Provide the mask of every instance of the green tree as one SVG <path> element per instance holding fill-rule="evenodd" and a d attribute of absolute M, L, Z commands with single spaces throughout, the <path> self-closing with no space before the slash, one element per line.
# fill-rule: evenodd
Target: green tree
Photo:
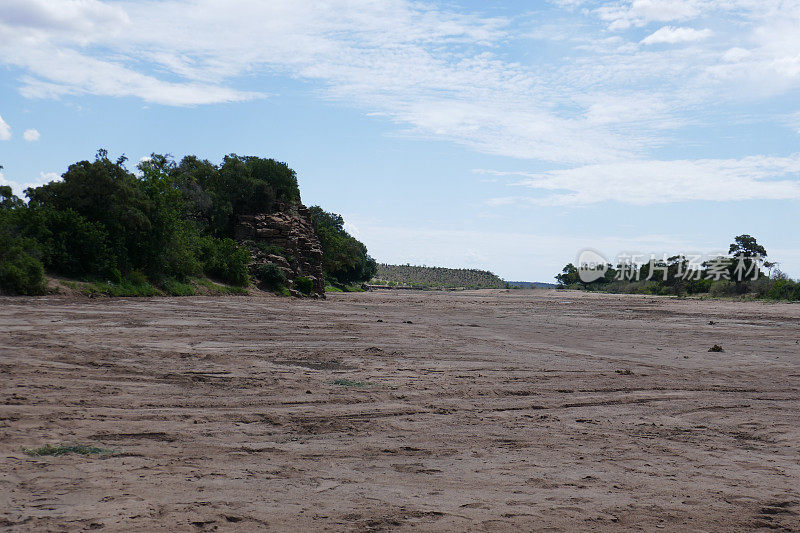
<path fill-rule="evenodd" d="M 72 209 L 90 222 L 101 224 L 107 232 L 109 244 L 121 270 L 147 269 L 149 260 L 152 256 L 148 249 L 151 245 L 152 230 L 153 226 L 151 219 L 155 209 L 138 179 L 124 167 L 125 158 L 121 157 L 115 163 L 108 159 L 106 151 L 100 149 L 94 162 L 82 161 L 71 165 L 62 176 L 62 181 L 54 181 L 42 186 L 26 190 L 31 207 L 44 207 L 61 211 Z"/>
<path fill-rule="evenodd" d="M 373 277 L 377 269 L 377 262 L 368 255 L 366 246 L 350 235 L 344 228 L 344 221 L 341 215 L 327 212 L 318 206 L 311 206 L 309 210 L 309 214 L 321 244 L 323 255 L 323 267 L 326 277 L 343 284 L 367 281 Z"/>
<path fill-rule="evenodd" d="M 561 273 L 555 276 L 555 278 L 560 285 L 567 287 L 581 282 L 579 275 L 578 269 L 573 263 L 569 263 L 563 268 Z"/>
<path fill-rule="evenodd" d="M 761 276 L 760 267 L 767 256 L 767 251 L 762 245 L 758 244 L 755 238 L 747 234 L 743 234 L 734 238 L 734 242 L 729 246 L 729 253 L 735 259 L 731 261 L 730 270 L 730 274 L 731 278 L 735 283 L 738 292 L 743 293 L 746 289 L 744 282 L 748 280 L 744 278 Z"/>

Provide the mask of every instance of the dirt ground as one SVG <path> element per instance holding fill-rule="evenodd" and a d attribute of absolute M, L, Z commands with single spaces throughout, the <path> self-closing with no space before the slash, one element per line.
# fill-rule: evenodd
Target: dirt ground
<path fill-rule="evenodd" d="M 687 300 L 550 291 L 380 292 L 330 295 L 327 301 L 293 300 L 269 296 L 134 299 L 0 298 L 0 527 L 15 531 L 107 531 L 402 530 L 691 530 L 800 529 L 800 305 Z M 84 444 L 117 450 L 110 456 L 29 457 L 21 451 L 47 443 Z M 725 352 L 707 351 L 717 343 Z"/>

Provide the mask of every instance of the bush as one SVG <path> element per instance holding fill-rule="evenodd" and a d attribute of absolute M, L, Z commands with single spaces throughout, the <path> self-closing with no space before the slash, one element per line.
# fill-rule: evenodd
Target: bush
<path fill-rule="evenodd" d="M 195 290 L 193 286 L 189 284 L 180 282 L 172 278 L 170 278 L 163 282 L 161 286 L 163 291 L 168 294 L 174 296 L 191 296 L 196 294 Z"/>
<path fill-rule="evenodd" d="M 274 255 L 285 256 L 285 250 L 280 246 L 261 241 L 256 242 L 256 246 L 259 250 L 265 254 L 270 255 Z"/>
<path fill-rule="evenodd" d="M 278 290 L 286 284 L 286 277 L 284 271 L 276 265 L 272 263 L 265 263 L 256 266 L 254 273 L 254 276 L 264 288 L 271 290 Z"/>
<path fill-rule="evenodd" d="M 26 209 L 19 228 L 28 236 L 34 239 L 40 244 L 43 264 L 49 271 L 75 278 L 105 276 L 116 266 L 108 243 L 108 235 L 102 224 L 91 222 L 70 208 L 61 211 L 43 207 Z"/>
<path fill-rule="evenodd" d="M 773 299 L 788 300 L 800 300 L 800 282 L 795 282 L 789 279 L 777 279 L 772 285 L 766 297 Z"/>
<path fill-rule="evenodd" d="M 301 293 L 305 294 L 309 294 L 313 291 L 314 287 L 314 283 L 310 278 L 303 276 L 299 276 L 294 280 L 294 284 Z"/>
<path fill-rule="evenodd" d="M 248 268 L 251 258 L 249 251 L 239 245 L 233 240 L 229 238 L 222 239 L 211 237 L 203 237 L 201 244 L 201 260 L 203 264 L 203 269 L 206 274 L 233 285 L 244 286 L 248 284 L 249 280 Z"/>
<path fill-rule="evenodd" d="M 146 275 L 139 271 L 134 270 L 129 273 L 126 277 L 128 282 L 134 285 L 144 285 L 149 283 Z"/>
<path fill-rule="evenodd" d="M 44 277 L 44 269 L 42 263 L 29 252 L 36 246 L 30 239 L 16 239 L 0 243 L 0 292 L 11 294 L 36 295 L 45 293 L 46 289 Z"/>
<path fill-rule="evenodd" d="M 123 279 L 122 283 L 116 284 L 108 283 L 104 285 L 98 283 L 93 285 L 94 289 L 101 293 L 117 297 L 151 297 L 159 294 L 159 291 L 151 284 L 145 280 L 142 282 L 140 278 L 135 281 L 128 279 Z"/>
<path fill-rule="evenodd" d="M 718 297 L 731 296 L 737 294 L 737 289 L 736 285 L 732 281 L 726 280 L 718 280 L 712 282 L 708 291 L 710 295 L 714 297 Z"/>
<path fill-rule="evenodd" d="M 309 215 L 314 226 L 323 252 L 323 268 L 326 278 L 331 279 L 343 284 L 369 281 L 375 274 L 377 270 L 377 262 L 367 254 L 367 249 L 365 245 L 350 235 L 344 228 L 344 220 L 340 215 L 326 212 L 318 206 L 313 206 L 308 209 Z"/>
<path fill-rule="evenodd" d="M 766 298 L 773 285 L 774 281 L 764 276 L 760 276 L 757 280 L 751 280 L 746 282 L 746 291 L 752 294 L 758 298 Z"/>

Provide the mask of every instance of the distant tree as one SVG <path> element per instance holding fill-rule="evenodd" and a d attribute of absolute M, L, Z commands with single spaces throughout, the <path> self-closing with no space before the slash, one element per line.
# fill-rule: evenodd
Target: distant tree
<path fill-rule="evenodd" d="M 568 286 L 576 284 L 581 282 L 579 274 L 578 269 L 574 264 L 569 263 L 563 268 L 561 273 L 555 276 L 555 278 L 561 286 Z"/>
<path fill-rule="evenodd" d="M 754 275 L 761 275 L 760 270 L 756 272 L 761 266 L 755 258 L 759 258 L 762 262 L 766 260 L 767 256 L 767 251 L 762 245 L 758 244 L 755 238 L 747 234 L 743 234 L 734 238 L 734 242 L 729 246 L 729 253 L 735 259 L 731 262 L 730 269 L 731 278 L 736 284 L 737 289 L 740 293 L 745 291 L 744 282 L 746 281 L 745 277 L 751 277 Z M 773 265 L 764 262 L 763 265 L 768 267 Z"/>
<path fill-rule="evenodd" d="M 767 251 L 762 245 L 758 244 L 755 238 L 747 234 L 743 234 L 734 238 L 734 243 L 730 244 L 729 253 L 734 257 L 738 257 L 742 256 L 747 257 L 754 257 L 756 256 L 767 257 Z"/>

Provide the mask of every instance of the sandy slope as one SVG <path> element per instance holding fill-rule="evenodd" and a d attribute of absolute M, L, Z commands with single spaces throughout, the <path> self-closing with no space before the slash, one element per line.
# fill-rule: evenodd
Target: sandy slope
<path fill-rule="evenodd" d="M 0 299 L 0 526 L 15 530 L 289 530 L 418 530 L 639 529 L 743 530 L 759 526 L 800 530 L 800 305 L 696 301 L 549 291 L 490 291 L 454 293 L 387 292 L 330 295 L 328 301 L 293 301 L 271 297 L 202 297 L 146 300 Z M 121 451 L 113 457 L 27 457 L 20 450 L 48 442 L 92 444 Z M 371 382 L 364 388 L 332 384 L 339 378 Z M 725 353 L 708 353 L 714 342 L 724 346 Z"/>

